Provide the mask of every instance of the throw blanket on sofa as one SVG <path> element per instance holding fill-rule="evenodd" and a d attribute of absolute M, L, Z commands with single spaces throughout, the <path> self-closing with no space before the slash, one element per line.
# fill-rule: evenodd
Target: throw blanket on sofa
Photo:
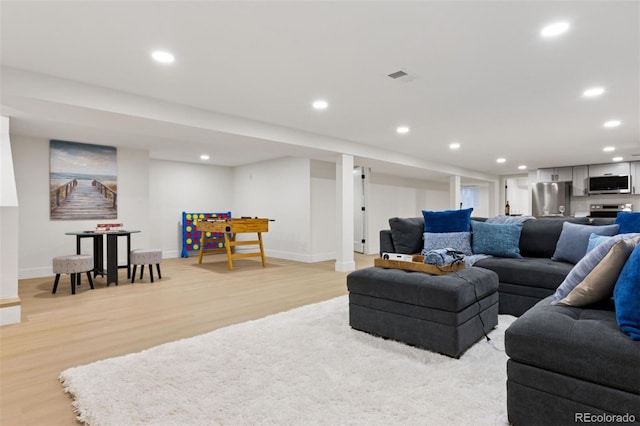
<path fill-rule="evenodd" d="M 485 223 L 502 224 L 522 224 L 529 220 L 535 220 L 535 217 L 531 216 L 495 216 L 487 219 Z"/>
<path fill-rule="evenodd" d="M 493 257 L 494 256 L 483 254 L 473 254 L 475 255 L 464 256 L 465 267 L 470 267 L 472 266 L 477 262 L 484 259 Z"/>

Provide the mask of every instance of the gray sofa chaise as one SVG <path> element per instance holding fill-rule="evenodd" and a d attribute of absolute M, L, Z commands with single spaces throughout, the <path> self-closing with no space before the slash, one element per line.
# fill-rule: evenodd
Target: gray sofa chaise
<path fill-rule="evenodd" d="M 505 338 L 506 353 L 509 357 L 507 364 L 507 409 L 510 423 L 516 426 L 545 425 L 572 425 L 584 423 L 640 425 L 640 342 L 634 341 L 620 331 L 616 318 L 613 303 L 609 301 L 581 308 L 550 304 L 553 296 L 539 302 L 515 321 L 506 331 Z"/>

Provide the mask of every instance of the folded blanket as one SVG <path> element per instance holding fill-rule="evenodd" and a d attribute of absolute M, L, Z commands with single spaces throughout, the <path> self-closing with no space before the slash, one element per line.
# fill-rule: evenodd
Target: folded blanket
<path fill-rule="evenodd" d="M 465 265 L 466 267 L 470 267 L 474 265 L 477 262 L 484 259 L 493 257 L 493 256 L 485 254 L 474 254 L 476 255 L 465 256 L 464 259 Z"/>
<path fill-rule="evenodd" d="M 535 220 L 535 217 L 531 216 L 495 216 L 487 219 L 485 223 L 504 224 L 521 224 L 529 220 Z"/>
<path fill-rule="evenodd" d="M 435 249 L 427 251 L 424 255 L 424 263 L 439 266 L 451 265 L 453 264 L 462 263 L 464 260 L 464 254 L 451 248 L 446 248 L 442 249 Z"/>

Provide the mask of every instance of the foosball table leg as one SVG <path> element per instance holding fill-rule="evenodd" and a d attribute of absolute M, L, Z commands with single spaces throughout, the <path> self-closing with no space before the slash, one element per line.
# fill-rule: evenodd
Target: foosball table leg
<path fill-rule="evenodd" d="M 266 267 L 266 263 L 263 245 L 263 242 L 261 232 L 257 232 L 258 236 L 260 252 L 262 262 L 262 266 L 265 267 Z"/>

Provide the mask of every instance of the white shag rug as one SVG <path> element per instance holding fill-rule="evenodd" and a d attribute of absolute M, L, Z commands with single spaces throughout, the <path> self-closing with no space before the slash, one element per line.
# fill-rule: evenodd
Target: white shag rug
<path fill-rule="evenodd" d="M 165 344 L 140 352 L 68 369 L 59 376 L 66 391 L 72 394 L 79 421 L 94 425 L 411 425 L 506 425 L 506 355 L 504 351 L 504 331 L 516 318 L 500 315 L 498 327 L 490 333 L 491 343 L 483 339 L 466 352 L 459 360 L 376 337 L 351 329 L 348 324 L 348 298 L 343 296 L 331 300 L 221 329 L 202 335 Z"/>

